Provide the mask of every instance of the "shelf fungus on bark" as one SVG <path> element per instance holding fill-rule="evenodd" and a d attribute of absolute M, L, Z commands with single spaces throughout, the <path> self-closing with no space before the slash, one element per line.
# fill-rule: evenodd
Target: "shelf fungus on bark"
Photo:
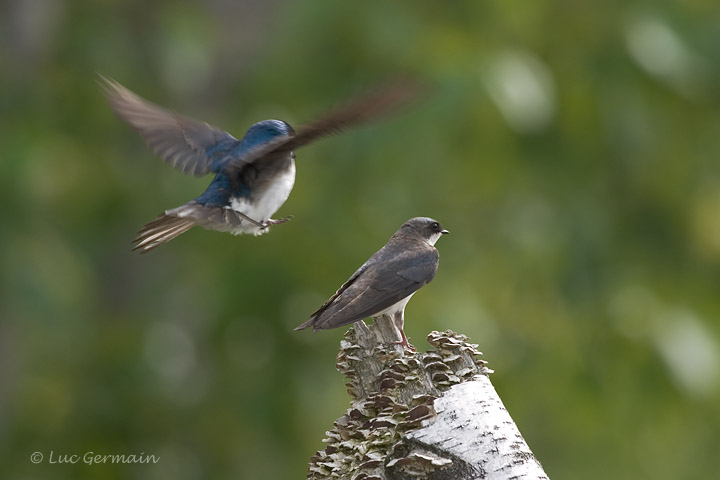
<path fill-rule="evenodd" d="M 352 404 L 345 414 L 336 421 L 324 440 L 327 446 L 312 457 L 307 475 L 308 479 L 336 479 L 373 480 L 427 478 L 480 478 L 483 472 L 478 467 L 452 455 L 413 439 L 410 433 L 432 423 L 437 415 L 435 403 L 450 387 L 491 373 L 476 346 L 469 343 L 466 336 L 449 331 L 429 333 L 427 339 L 433 349 L 426 353 L 409 351 L 394 343 L 396 335 L 391 326 L 381 318 L 368 328 L 362 321 L 355 324 L 346 334 L 337 357 L 337 368 L 345 377 Z"/>

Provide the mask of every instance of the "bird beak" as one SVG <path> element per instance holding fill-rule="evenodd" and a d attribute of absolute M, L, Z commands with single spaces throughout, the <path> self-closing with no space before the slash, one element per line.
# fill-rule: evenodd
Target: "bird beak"
<path fill-rule="evenodd" d="M 440 233 L 444 235 L 444 234 L 448 234 L 451 232 L 447 231 L 449 230 L 443 229 Z"/>

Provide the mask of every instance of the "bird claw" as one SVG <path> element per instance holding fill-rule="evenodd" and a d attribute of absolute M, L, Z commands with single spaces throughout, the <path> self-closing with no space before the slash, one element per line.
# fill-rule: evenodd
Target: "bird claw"
<path fill-rule="evenodd" d="M 411 344 L 409 342 L 406 337 L 403 340 L 399 341 L 392 342 L 393 345 L 401 345 L 407 350 L 411 352 L 417 352 L 417 349 Z"/>
<path fill-rule="evenodd" d="M 293 217 L 293 215 L 289 215 L 289 216 L 279 219 L 269 219 L 261 224 L 261 228 L 265 229 L 270 227 L 271 226 L 286 223 L 290 221 Z"/>

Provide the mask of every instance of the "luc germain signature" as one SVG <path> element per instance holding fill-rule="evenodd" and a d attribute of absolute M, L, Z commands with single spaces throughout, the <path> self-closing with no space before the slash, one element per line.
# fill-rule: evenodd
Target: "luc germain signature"
<path fill-rule="evenodd" d="M 138 454 L 102 454 L 91 451 L 79 454 L 58 453 L 54 451 L 50 451 L 47 457 L 41 452 L 35 452 L 29 456 L 32 463 L 38 464 L 44 461 L 49 464 L 76 464 L 81 462 L 89 465 L 100 464 L 155 464 L 159 462 L 160 456 L 143 452 Z"/>

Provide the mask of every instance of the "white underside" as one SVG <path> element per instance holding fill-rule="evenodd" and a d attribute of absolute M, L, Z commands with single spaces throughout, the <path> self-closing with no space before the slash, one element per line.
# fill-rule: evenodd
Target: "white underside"
<path fill-rule="evenodd" d="M 233 197 L 229 208 L 241 213 L 260 223 L 266 222 L 271 219 L 272 215 L 285 203 L 294 185 L 296 170 L 294 161 L 286 173 L 278 176 L 275 180 L 267 189 L 262 196 L 258 198 L 254 204 L 250 204 L 245 198 L 239 197 Z M 232 226 L 229 232 L 236 235 L 245 234 L 261 235 L 269 231 L 269 228 L 261 228 L 249 222 L 243 222 L 240 226 Z"/>
<path fill-rule="evenodd" d="M 375 317 L 379 317 L 384 315 L 387 316 L 393 316 L 400 312 L 404 312 L 404 310 L 411 297 L 416 293 L 414 292 L 396 303 L 372 316 Z"/>
<path fill-rule="evenodd" d="M 393 324 L 397 331 L 398 335 L 398 340 L 405 338 L 403 331 L 404 329 L 404 310 L 411 297 L 413 296 L 415 292 L 413 293 L 378 313 L 372 316 L 376 321 L 384 317 Z"/>

